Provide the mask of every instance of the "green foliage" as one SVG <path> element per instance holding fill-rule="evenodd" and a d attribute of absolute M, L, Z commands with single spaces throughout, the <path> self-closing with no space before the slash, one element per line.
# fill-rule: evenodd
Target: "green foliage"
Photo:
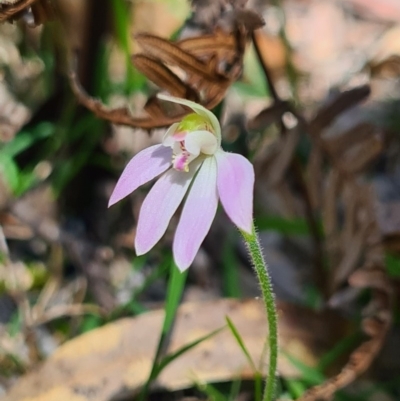
<path fill-rule="evenodd" d="M 128 93 L 142 89 L 146 83 L 145 77 L 139 73 L 134 67 L 131 61 L 132 50 L 129 41 L 131 29 L 130 10 L 128 3 L 122 0 L 112 0 L 114 24 L 117 42 L 125 55 L 126 66 L 127 74 L 125 84 L 125 92 Z"/>
<path fill-rule="evenodd" d="M 258 215 L 257 218 L 257 226 L 260 231 L 269 230 L 278 232 L 284 235 L 296 235 L 305 236 L 310 234 L 310 229 L 307 220 L 303 218 L 299 218 L 287 219 L 280 216 L 272 215 Z M 320 224 L 319 229 L 320 235 L 323 235 L 323 231 L 322 224 Z"/>
<path fill-rule="evenodd" d="M 14 137 L 13 140 L 0 146 L 0 171 L 4 177 L 7 183 L 15 195 L 19 196 L 28 190 L 40 180 L 35 173 L 34 170 L 35 163 L 22 170 L 16 161 L 16 157 L 33 146 L 50 137 L 55 134 L 55 125 L 49 122 L 40 123 L 29 131 L 23 130 Z"/>
<path fill-rule="evenodd" d="M 240 298 L 241 294 L 238 268 L 239 268 L 233 240 L 237 237 L 236 233 L 232 234 L 233 235 L 228 236 L 224 242 L 222 253 L 222 258 L 223 292 L 225 297 L 234 298 Z"/>
<path fill-rule="evenodd" d="M 390 253 L 386 253 L 385 258 L 386 271 L 390 277 L 399 278 L 400 276 L 400 257 L 394 254 Z"/>
<path fill-rule="evenodd" d="M 168 284 L 167 296 L 165 306 L 165 316 L 162 330 L 162 334 L 165 335 L 169 332 L 172 326 L 175 316 L 184 288 L 187 276 L 188 271 L 183 272 L 183 273 L 179 271 L 174 262 L 171 261 L 170 276 Z"/>
<path fill-rule="evenodd" d="M 308 366 L 293 356 L 287 353 L 284 353 L 285 357 L 289 360 L 292 365 L 298 369 L 302 376 L 302 381 L 308 385 L 308 386 L 312 386 L 320 384 L 325 381 L 325 375 L 317 368 L 313 368 Z"/>
<path fill-rule="evenodd" d="M 80 333 L 84 333 L 92 330 L 102 326 L 104 323 L 104 321 L 100 316 L 96 315 L 86 315 L 83 319 L 82 323 L 80 327 Z"/>
<path fill-rule="evenodd" d="M 257 59 L 254 47 L 250 47 L 246 53 L 244 59 L 244 69 L 243 78 L 239 81 L 235 82 L 232 86 L 237 92 L 239 96 L 244 97 L 258 97 L 265 98 L 269 96 L 269 93 L 266 85 L 263 71 Z"/>

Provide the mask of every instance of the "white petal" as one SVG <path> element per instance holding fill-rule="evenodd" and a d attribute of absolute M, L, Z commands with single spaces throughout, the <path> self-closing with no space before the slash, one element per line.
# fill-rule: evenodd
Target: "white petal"
<path fill-rule="evenodd" d="M 209 230 L 216 213 L 218 203 L 217 188 L 217 169 L 216 162 L 214 157 L 207 157 L 204 162 L 195 178 L 184 206 L 182 213 L 175 235 L 173 246 L 173 252 L 175 261 L 180 270 L 182 271 L 188 268 L 192 262 Z"/>
<path fill-rule="evenodd" d="M 186 135 L 185 142 L 185 147 L 188 152 L 194 156 L 198 156 L 201 152 L 208 155 L 211 155 L 215 153 L 218 147 L 218 143 L 215 135 L 208 131 L 194 131 Z"/>

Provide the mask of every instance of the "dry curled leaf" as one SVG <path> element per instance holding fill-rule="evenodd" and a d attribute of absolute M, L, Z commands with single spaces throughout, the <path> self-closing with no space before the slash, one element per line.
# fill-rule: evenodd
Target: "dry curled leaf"
<path fill-rule="evenodd" d="M 240 77 L 242 71 L 243 57 L 247 39 L 252 30 L 260 27 L 263 23 L 262 18 L 250 10 L 243 10 L 233 13 L 233 22 L 228 31 L 220 27 L 214 29 L 212 33 L 173 42 L 151 34 L 141 33 L 135 37 L 143 52 L 133 55 L 132 60 L 137 69 L 162 90 L 167 91 L 174 96 L 181 97 L 196 101 L 205 107 L 211 109 L 220 103 L 230 85 Z M 72 88 L 79 102 L 101 118 L 117 124 L 148 129 L 167 126 L 180 119 L 188 113 L 188 109 L 178 105 L 168 109 L 155 96 L 150 97 L 144 108 L 147 115 L 139 117 L 134 117 L 128 108 L 111 109 L 99 101 L 90 97 L 79 84 L 75 71 L 71 71 L 70 76 Z"/>
<path fill-rule="evenodd" d="M 50 0 L 0 0 L 0 22 L 8 21 L 13 21 L 19 18 L 24 15 L 24 12 L 31 12 L 33 19 L 33 24 L 38 25 L 42 24 L 46 21 L 53 18 L 54 12 Z"/>
<path fill-rule="evenodd" d="M 310 121 L 309 126 L 310 131 L 312 134 L 316 133 L 320 133 L 322 129 L 323 129 L 333 122 L 334 119 L 344 112 L 355 106 L 366 99 L 369 95 L 371 91 L 369 85 L 364 85 L 359 87 L 358 87 L 342 92 L 336 96 L 324 106 L 320 108 L 314 118 Z"/>
<path fill-rule="evenodd" d="M 248 128 L 252 130 L 256 130 L 267 127 L 273 123 L 278 123 L 281 119 L 284 113 L 290 109 L 290 104 L 286 101 L 276 101 L 269 107 L 263 110 L 257 115 L 247 123 Z"/>

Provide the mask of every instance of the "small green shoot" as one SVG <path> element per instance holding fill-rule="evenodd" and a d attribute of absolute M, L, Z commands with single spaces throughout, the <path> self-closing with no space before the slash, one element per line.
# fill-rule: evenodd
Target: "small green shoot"
<path fill-rule="evenodd" d="M 228 400 L 234 401 L 238 399 L 239 394 L 241 386 L 241 382 L 242 383 L 240 379 L 236 380 L 235 379 L 232 383 L 230 392 Z"/>
<path fill-rule="evenodd" d="M 308 385 L 312 386 L 321 384 L 325 381 L 325 377 L 323 373 L 319 369 L 308 366 L 293 356 L 283 351 L 284 356 L 292 363 L 292 365 L 296 367 L 302 375 L 303 381 Z"/>
<path fill-rule="evenodd" d="M 102 326 L 104 324 L 104 320 L 98 315 L 89 314 L 89 315 L 84 316 L 82 322 L 80 326 L 80 333 L 85 333 L 95 329 Z"/>
<path fill-rule="evenodd" d="M 207 399 L 213 401 L 227 401 L 227 397 L 220 391 L 214 386 L 212 384 L 206 383 L 195 382 L 196 387 L 202 392 L 207 395 Z"/>
<path fill-rule="evenodd" d="M 300 397 L 306 392 L 307 388 L 307 387 L 303 382 L 302 380 L 296 379 L 286 379 L 285 381 L 286 387 L 287 387 L 292 399 L 296 399 Z"/>
<path fill-rule="evenodd" d="M 27 150 L 38 142 L 53 135 L 55 131 L 55 128 L 53 124 L 48 122 L 42 122 L 35 127 L 30 131 L 25 130 L 16 135 L 13 140 L 0 146 L 0 170 L 9 186 L 15 195 L 21 195 L 35 184 L 38 180 L 38 178 L 35 174 L 32 167 L 22 170 L 18 165 L 15 159 L 18 155 Z"/>
<path fill-rule="evenodd" d="M 246 357 L 247 360 L 253 370 L 254 374 L 255 390 L 255 401 L 261 401 L 262 397 L 262 374 L 257 368 L 247 348 L 244 343 L 244 342 L 237 329 L 231 320 L 227 315 L 226 318 L 227 324 L 239 346 Z"/>
<path fill-rule="evenodd" d="M 28 149 L 37 142 L 50 136 L 54 134 L 54 130 L 55 128 L 53 124 L 49 122 L 42 122 L 35 127 L 30 131 L 22 131 L 16 135 L 12 141 L 0 146 L 0 157 L 6 156 L 10 158 L 14 158 L 15 157 L 24 151 Z"/>

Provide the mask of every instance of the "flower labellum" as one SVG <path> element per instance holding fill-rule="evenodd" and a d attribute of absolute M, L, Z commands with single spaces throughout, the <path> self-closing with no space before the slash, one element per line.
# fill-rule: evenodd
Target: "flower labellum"
<path fill-rule="evenodd" d="M 188 115 L 179 123 L 173 124 L 165 133 L 162 144 L 150 147 L 140 152 L 130 160 L 118 181 L 109 201 L 110 206 L 121 200 L 142 185 L 161 175 L 146 197 L 140 210 L 135 241 L 135 246 L 138 256 L 147 253 L 158 242 L 165 232 L 170 221 L 186 194 L 188 193 L 176 231 L 173 243 L 173 253 L 176 264 L 182 272 L 190 266 L 209 230 L 216 213 L 219 198 L 227 215 L 237 227 L 243 231 L 251 233 L 252 227 L 254 172 L 252 164 L 241 155 L 224 152 L 221 147 L 221 130 L 217 118 L 209 111 L 202 106 L 187 100 L 164 95 L 157 95 L 160 99 L 184 105 L 192 109 L 194 113 Z"/>

